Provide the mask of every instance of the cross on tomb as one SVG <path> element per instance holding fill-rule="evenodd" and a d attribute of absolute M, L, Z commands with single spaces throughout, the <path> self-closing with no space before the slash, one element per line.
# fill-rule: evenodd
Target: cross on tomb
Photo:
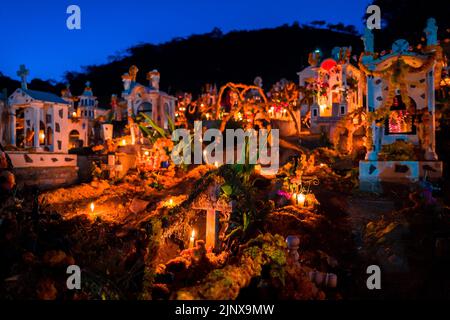
<path fill-rule="evenodd" d="M 219 245 L 219 218 L 220 214 L 224 214 L 228 218 L 233 210 L 232 204 L 226 201 L 219 197 L 220 193 L 220 186 L 213 183 L 208 187 L 206 191 L 202 193 L 196 198 L 192 204 L 192 209 L 205 210 L 206 212 L 206 247 L 208 248 L 217 249 Z"/>
<path fill-rule="evenodd" d="M 27 83 L 26 79 L 29 74 L 29 70 L 27 69 L 26 68 L 24 64 L 20 65 L 18 72 L 17 70 L 17 74 L 21 79 L 22 90 L 23 89 L 27 89 Z"/>

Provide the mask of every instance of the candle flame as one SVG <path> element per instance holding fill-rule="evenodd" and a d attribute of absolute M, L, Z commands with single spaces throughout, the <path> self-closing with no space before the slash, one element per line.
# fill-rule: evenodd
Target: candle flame
<path fill-rule="evenodd" d="M 306 198 L 305 194 L 301 193 L 299 194 L 298 195 L 298 199 L 299 203 L 304 203 L 304 202 Z"/>
<path fill-rule="evenodd" d="M 93 202 L 91 202 L 90 205 L 90 209 L 93 214 L 94 210 L 95 206 Z"/>
<path fill-rule="evenodd" d="M 195 229 L 192 229 L 191 236 L 192 239 L 196 238 L 195 237 Z"/>

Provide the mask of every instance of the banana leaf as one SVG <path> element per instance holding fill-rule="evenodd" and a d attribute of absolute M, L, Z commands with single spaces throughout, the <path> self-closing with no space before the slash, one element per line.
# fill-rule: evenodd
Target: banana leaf
<path fill-rule="evenodd" d="M 166 138 L 166 134 L 163 128 L 159 127 L 149 116 L 144 113 L 140 113 L 140 114 L 150 126 L 158 132 L 162 138 Z"/>
<path fill-rule="evenodd" d="M 167 117 L 170 130 L 171 134 L 175 129 L 175 125 L 173 121 L 169 115 L 170 114 L 166 113 L 166 117 Z"/>

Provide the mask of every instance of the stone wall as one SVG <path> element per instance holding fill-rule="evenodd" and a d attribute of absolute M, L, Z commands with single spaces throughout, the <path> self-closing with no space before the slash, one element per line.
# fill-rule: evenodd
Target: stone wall
<path fill-rule="evenodd" d="M 37 186 L 42 190 L 57 188 L 59 187 L 72 185 L 78 182 L 78 167 L 71 166 L 69 167 L 39 167 L 15 168 L 14 173 L 16 177 L 16 181 L 19 188 L 24 188 Z"/>
<path fill-rule="evenodd" d="M 77 155 L 60 153 L 42 152 L 11 151 L 7 152 L 11 160 L 14 168 L 25 168 L 48 167 L 77 167 Z"/>

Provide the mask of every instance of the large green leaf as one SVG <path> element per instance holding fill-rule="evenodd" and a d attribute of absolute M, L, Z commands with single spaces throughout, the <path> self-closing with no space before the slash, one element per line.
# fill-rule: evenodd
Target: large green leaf
<path fill-rule="evenodd" d="M 243 231 L 245 232 L 247 229 L 250 223 L 250 222 L 249 218 L 248 213 L 244 212 L 243 215 Z"/>
<path fill-rule="evenodd" d="M 159 133 L 162 138 L 166 138 L 166 134 L 163 128 L 162 128 L 155 123 L 149 116 L 144 113 L 141 112 L 140 115 L 144 118 L 146 123 L 147 123 L 154 129 Z"/>
<path fill-rule="evenodd" d="M 175 125 L 173 121 L 169 115 L 170 114 L 166 113 L 166 117 L 167 117 L 170 130 L 171 134 L 175 129 Z"/>
<path fill-rule="evenodd" d="M 223 192 L 226 196 L 231 196 L 232 194 L 232 186 L 228 184 L 225 184 L 221 186 L 221 188 Z"/>

